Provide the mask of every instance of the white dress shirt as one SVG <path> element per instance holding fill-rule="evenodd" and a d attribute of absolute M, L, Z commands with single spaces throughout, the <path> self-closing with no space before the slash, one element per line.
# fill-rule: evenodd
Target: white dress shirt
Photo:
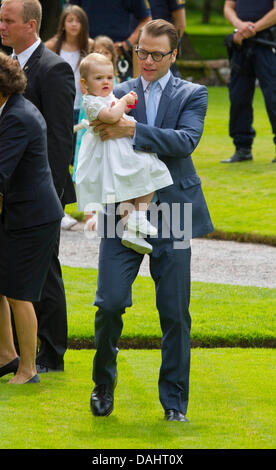
<path fill-rule="evenodd" d="M 160 85 L 159 90 L 156 94 L 156 101 L 157 99 L 156 107 L 158 113 L 158 108 L 161 97 L 162 94 L 170 78 L 171 74 L 170 69 L 164 76 L 157 80 L 158 81 Z M 145 104 L 147 108 L 147 104 L 150 88 L 152 83 L 147 81 L 141 76 L 142 85 L 144 93 Z M 157 196 L 155 192 L 152 199 L 152 203 L 157 201 Z M 136 128 L 134 134 L 132 141 L 133 145 L 135 145 L 136 132 Z"/>
<path fill-rule="evenodd" d="M 37 48 L 41 42 L 41 40 L 39 37 L 36 42 L 33 43 L 30 47 L 26 49 L 18 55 L 13 51 L 12 55 L 15 59 L 15 56 L 19 62 L 22 69 L 23 69 L 25 65 L 33 53 Z"/>
<path fill-rule="evenodd" d="M 156 95 L 157 104 L 156 108 L 158 111 L 158 107 L 161 96 L 170 78 L 171 74 L 170 69 L 164 76 L 157 80 L 159 82 L 160 86 L 159 92 Z M 141 75 L 141 79 L 144 93 L 145 103 L 147 107 L 147 104 L 151 82 L 146 81 Z"/>
<path fill-rule="evenodd" d="M 159 92 L 157 93 L 156 94 L 157 105 L 156 108 L 158 113 L 158 108 L 162 93 L 164 90 L 170 78 L 171 74 L 170 69 L 165 75 L 158 80 L 157 81 L 159 82 L 160 86 Z M 141 75 L 141 77 L 142 85 L 144 93 L 145 104 L 147 107 L 147 104 L 151 82 L 146 81 Z M 135 130 L 134 135 L 132 139 L 133 146 L 134 144 L 135 146 L 136 129 Z"/>

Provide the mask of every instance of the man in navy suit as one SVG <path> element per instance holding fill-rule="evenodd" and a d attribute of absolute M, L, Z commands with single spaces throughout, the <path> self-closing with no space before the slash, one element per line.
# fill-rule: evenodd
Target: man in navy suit
<path fill-rule="evenodd" d="M 190 289 L 190 237 L 200 237 L 214 230 L 201 187 L 201 183 L 193 164 L 191 154 L 198 144 L 202 134 L 207 106 L 207 88 L 174 77 L 170 71 L 171 64 L 175 62 L 177 53 L 177 32 L 172 24 L 163 20 L 153 20 L 145 25 L 140 32 L 137 51 L 141 76 L 115 87 L 115 95 L 119 98 L 133 89 L 138 95 L 137 107 L 130 112 L 136 121 L 132 121 L 121 119 L 117 124 L 109 125 L 95 121 L 96 128 L 103 141 L 110 138 L 131 137 L 135 149 L 156 153 L 161 160 L 167 165 L 175 184 L 156 191 L 153 206 L 164 209 L 164 218 L 162 212 L 158 212 L 158 236 L 148 239 L 154 248 L 150 256 L 150 271 L 156 287 L 156 303 L 159 313 L 162 332 L 162 361 L 159 378 L 159 397 L 165 412 L 165 420 L 187 422 L 186 414 L 188 403 L 190 356 L 190 331 L 191 321 L 189 311 Z M 114 403 L 114 392 L 117 374 L 117 346 L 123 327 L 122 315 L 127 307 L 131 306 L 131 286 L 137 276 L 143 255 L 123 246 L 120 237 L 116 233 L 115 237 L 106 236 L 102 238 L 100 246 L 98 283 L 95 302 L 98 307 L 95 319 L 95 339 L 97 348 L 93 365 L 93 378 L 95 385 L 90 401 L 91 411 L 96 416 L 107 416 L 112 412 Z M 154 125 L 147 125 L 148 100 L 151 86 L 158 81 L 156 100 L 157 113 Z M 162 236 L 163 219 L 167 220 L 170 228 L 166 236 Z M 178 210 L 181 227 L 185 233 L 181 233 L 180 227 L 176 221 L 175 210 Z M 106 217 L 107 222 L 112 212 L 108 206 Z"/>
<path fill-rule="evenodd" d="M 41 21 L 41 5 L 38 0 L 4 0 L 1 5 L 0 16 L 0 31 L 3 45 L 12 47 L 15 55 L 27 77 L 27 85 L 24 96 L 38 108 L 46 121 L 47 129 L 48 158 L 53 178 L 55 188 L 63 206 L 75 201 L 75 195 L 74 186 L 69 173 L 69 166 L 71 159 L 73 147 L 73 107 L 75 92 L 75 85 L 73 72 L 69 64 L 56 54 L 46 48 L 39 38 L 39 32 Z M 56 245 L 40 302 L 35 302 L 35 309 L 38 321 L 38 335 L 40 339 L 40 347 L 37 358 L 37 367 L 39 373 L 64 370 L 64 356 L 67 346 L 67 316 L 66 301 L 61 269 L 58 257 L 60 233 L 58 235 Z"/>

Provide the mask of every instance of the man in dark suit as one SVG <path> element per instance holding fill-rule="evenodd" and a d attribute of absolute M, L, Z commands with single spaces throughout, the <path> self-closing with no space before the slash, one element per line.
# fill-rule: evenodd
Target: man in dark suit
<path fill-rule="evenodd" d="M 235 147 L 235 153 L 229 158 L 221 160 L 222 163 L 233 163 L 248 162 L 253 160 L 252 147 L 256 133 L 253 124 L 253 101 L 257 78 L 263 95 L 273 134 L 273 142 L 276 147 L 276 109 L 275 104 L 276 94 L 276 61 L 275 48 L 266 44 L 255 43 L 254 40 L 275 43 L 276 17 L 276 0 L 225 0 L 224 9 L 224 16 L 234 27 L 233 43 L 230 49 L 230 59 L 231 71 L 229 85 L 230 111 L 229 132 Z M 276 156 L 271 162 L 276 164 Z"/>
<path fill-rule="evenodd" d="M 137 107 L 130 112 L 136 121 L 121 119 L 118 123 L 110 125 L 93 121 L 103 141 L 110 138 L 131 137 L 135 149 L 155 153 L 167 165 L 175 184 L 156 191 L 155 197 L 156 201 L 155 210 L 159 208 L 157 221 L 159 236 L 148 239 L 154 248 L 150 257 L 150 271 L 156 287 L 156 303 L 159 313 L 162 332 L 162 361 L 159 378 L 159 397 L 165 412 L 165 420 L 187 422 L 186 415 L 188 400 L 190 360 L 190 333 L 191 321 L 189 312 L 190 290 L 190 238 L 202 236 L 214 230 L 201 187 L 201 182 L 196 172 L 191 156 L 202 135 L 207 105 L 207 87 L 185 81 L 173 76 L 169 69 L 177 56 L 177 31 L 171 23 L 163 20 L 152 20 L 142 28 L 138 42 L 137 56 L 141 74 L 138 78 L 122 83 L 115 88 L 115 94 L 118 99 L 132 90 L 138 94 Z M 117 373 L 117 346 L 123 327 L 122 315 L 131 304 L 131 286 L 137 276 L 143 255 L 123 246 L 117 229 L 116 235 L 102 237 L 100 248 L 98 283 L 95 302 L 98 307 L 95 319 L 95 338 L 97 347 L 93 367 L 93 378 L 95 385 L 90 401 L 91 411 L 96 416 L 106 416 L 112 413 Z M 110 221 L 112 207 L 107 207 L 105 222 Z M 165 237 L 161 230 L 169 226 Z M 157 113 L 154 120 L 152 115 L 154 108 Z"/>
<path fill-rule="evenodd" d="M 63 205 L 75 201 L 75 190 L 69 172 L 69 165 L 71 160 L 73 140 L 73 107 L 75 92 L 74 78 L 72 69 L 62 58 L 47 49 L 39 38 L 39 30 L 41 22 L 41 6 L 38 0 L 3 0 L 0 12 L 0 31 L 3 45 L 13 47 L 13 52 L 27 76 L 27 85 L 24 96 L 36 105 L 44 117 L 47 125 L 48 157 L 56 191 Z M 38 322 L 38 335 L 40 339 L 40 347 L 37 357 L 37 365 L 39 374 L 53 370 L 64 370 L 64 356 L 67 346 L 67 315 L 65 294 L 60 264 L 58 259 L 59 241 L 58 235 L 56 247 L 43 291 L 41 301 L 35 305 Z"/>

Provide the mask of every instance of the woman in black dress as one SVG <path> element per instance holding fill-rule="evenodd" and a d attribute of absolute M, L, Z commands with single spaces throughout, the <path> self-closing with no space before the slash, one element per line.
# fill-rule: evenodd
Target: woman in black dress
<path fill-rule="evenodd" d="M 37 340 L 37 321 L 32 302 L 39 301 L 43 285 L 45 281 L 60 225 L 60 221 L 64 214 L 53 184 L 47 156 L 47 139 L 46 124 L 41 114 L 33 104 L 22 96 L 26 83 L 25 75 L 16 61 L 0 51 L 0 377 L 13 372 L 15 376 L 8 382 L 15 384 L 35 383 L 39 382 L 35 364 Z M 10 307 L 13 312 L 20 353 L 19 359 L 14 344 L 11 323 Z"/>

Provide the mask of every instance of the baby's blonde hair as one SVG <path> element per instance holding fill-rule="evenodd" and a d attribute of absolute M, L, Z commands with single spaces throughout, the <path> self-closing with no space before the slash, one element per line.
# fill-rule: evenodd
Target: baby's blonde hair
<path fill-rule="evenodd" d="M 87 79 L 92 66 L 95 64 L 100 64 L 111 65 L 113 68 L 113 64 L 112 61 L 105 56 L 99 53 L 94 53 L 94 52 L 89 54 L 81 61 L 79 70 L 80 72 L 80 77 L 85 79 L 86 81 Z"/>

